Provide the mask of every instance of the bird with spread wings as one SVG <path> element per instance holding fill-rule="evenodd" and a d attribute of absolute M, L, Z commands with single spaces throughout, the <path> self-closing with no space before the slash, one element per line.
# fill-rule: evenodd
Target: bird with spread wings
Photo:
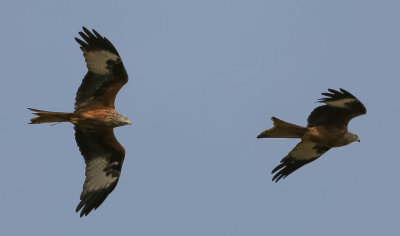
<path fill-rule="evenodd" d="M 326 104 L 313 109 L 307 120 L 307 127 L 300 126 L 283 121 L 275 117 L 270 118 L 273 122 L 273 127 L 260 133 L 256 138 L 301 138 L 301 141 L 291 150 L 287 156 L 283 158 L 278 166 L 272 170 L 272 174 L 276 173 L 273 177 L 273 181 L 277 182 L 281 179 L 285 178 L 293 172 L 303 166 L 317 159 L 331 148 L 344 146 L 356 141 L 361 142 L 357 135 L 348 131 L 347 127 L 350 120 L 358 116 L 366 114 L 366 108 L 356 97 L 344 89 L 336 90 L 328 89 L 329 93 L 321 93 L 326 97 L 319 99 L 319 102 Z"/>
<path fill-rule="evenodd" d="M 121 59 L 116 49 L 108 39 L 102 36 L 95 30 L 90 31 L 83 26 L 83 32 L 78 32 L 83 40 L 76 38 L 75 39 L 81 46 L 88 70 L 76 94 L 75 104 L 73 113 L 53 112 L 29 108 L 37 117 L 31 119 L 30 124 L 34 124 L 58 122 L 70 122 L 74 125 L 76 142 L 86 163 L 85 180 L 80 198 L 80 202 L 76 208 L 76 212 L 81 211 L 79 216 L 87 215 L 93 210 L 99 207 L 116 186 L 120 176 L 121 170 L 125 155 L 125 148 L 117 141 L 112 128 L 132 124 L 128 118 L 116 112 L 114 104 L 117 93 L 128 82 L 128 76 Z"/>

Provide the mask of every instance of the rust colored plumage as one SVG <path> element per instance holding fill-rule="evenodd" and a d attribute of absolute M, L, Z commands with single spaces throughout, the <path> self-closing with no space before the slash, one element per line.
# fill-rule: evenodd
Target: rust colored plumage
<path fill-rule="evenodd" d="M 113 128 L 124 125 L 131 124 L 128 118 L 116 112 L 114 104 L 116 96 L 119 91 L 128 81 L 128 76 L 121 59 L 116 49 L 108 39 L 102 36 L 95 30 L 90 31 L 83 27 L 83 32 L 78 32 L 82 39 L 75 38 L 80 45 L 85 59 L 88 70 L 76 94 L 74 112 L 70 113 L 45 111 L 29 108 L 36 117 L 31 119 L 30 124 L 34 124 L 58 122 L 69 122 L 74 124 L 76 142 L 85 161 L 86 165 L 86 179 L 83 186 L 83 190 L 80 198 L 81 200 L 76 209 L 77 213 L 81 209 L 80 216 L 87 215 L 93 210 L 100 206 L 117 185 L 121 171 L 125 155 L 125 149 L 117 140 L 113 132 Z"/>
<path fill-rule="evenodd" d="M 318 101 L 326 104 L 313 109 L 307 120 L 308 122 L 307 127 L 295 125 L 281 120 L 275 117 L 270 118 L 273 122 L 273 127 L 262 132 L 257 138 L 299 138 L 302 140 L 296 146 L 281 162 L 277 167 L 273 169 L 272 174 L 276 173 L 272 180 L 276 182 L 285 177 L 304 165 L 318 158 L 331 148 L 344 146 L 356 141 L 360 141 L 357 135 L 347 131 L 348 124 L 351 119 L 360 115 L 366 114 L 366 109 L 362 103 L 354 96 L 343 88 L 338 91 L 332 89 L 328 89 L 329 93 L 322 93 L 325 97 Z"/>

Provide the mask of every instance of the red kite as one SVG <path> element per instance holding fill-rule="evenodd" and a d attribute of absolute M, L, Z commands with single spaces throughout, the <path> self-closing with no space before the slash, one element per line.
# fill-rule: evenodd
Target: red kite
<path fill-rule="evenodd" d="M 275 117 L 270 118 L 273 122 L 273 127 L 262 132 L 257 138 L 301 138 L 301 140 L 287 156 L 283 158 L 278 166 L 272 170 L 272 174 L 276 173 L 271 181 L 278 182 L 281 178 L 285 178 L 290 174 L 304 165 L 309 163 L 317 159 L 331 148 L 344 146 L 356 141 L 361 142 L 355 133 L 348 132 L 347 127 L 350 120 L 355 117 L 366 114 L 366 108 L 356 97 L 344 89 L 340 89 L 340 92 L 332 89 L 328 89 L 329 93 L 321 93 L 327 97 L 319 99 L 319 102 L 327 104 L 317 107 L 312 111 L 307 120 L 308 122 L 307 127 L 300 126 L 283 121 Z"/>
<path fill-rule="evenodd" d="M 74 112 L 70 113 L 44 111 L 30 108 L 37 117 L 31 119 L 30 124 L 35 124 L 57 122 L 70 122 L 74 125 L 76 142 L 86 163 L 85 180 L 80 198 L 80 202 L 76 209 L 76 213 L 81 209 L 80 216 L 87 215 L 93 210 L 99 207 L 116 186 L 120 176 L 121 170 L 125 155 L 125 148 L 117 141 L 112 128 L 132 124 L 128 118 L 116 112 L 114 105 L 115 98 L 118 92 L 128 81 L 128 76 L 121 59 L 117 51 L 110 41 L 94 30 L 93 33 L 83 27 L 83 32 L 78 32 L 83 40 L 76 38 L 75 39 L 81 46 L 88 70 L 77 92 L 75 101 Z"/>

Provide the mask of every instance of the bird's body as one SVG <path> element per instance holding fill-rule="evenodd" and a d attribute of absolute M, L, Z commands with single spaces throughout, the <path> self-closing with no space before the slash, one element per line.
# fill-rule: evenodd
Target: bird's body
<path fill-rule="evenodd" d="M 118 182 L 122 167 L 125 155 L 125 149 L 117 140 L 114 135 L 113 128 L 126 125 L 131 123 L 129 119 L 116 111 L 114 106 L 115 98 L 118 92 L 128 80 L 128 76 L 121 59 L 117 51 L 108 39 L 102 36 L 93 29 L 93 33 L 83 27 L 83 32 L 78 32 L 83 39 L 74 38 L 81 46 L 88 70 L 77 92 L 75 100 L 74 112 L 70 113 L 45 111 L 36 109 L 29 108 L 37 117 L 31 119 L 31 124 L 49 123 L 56 122 L 69 122 L 74 125 L 76 142 L 85 160 L 86 166 L 85 174 L 86 178 L 81 196 L 81 201 L 78 205 L 76 211 L 82 210 L 80 216 L 86 215 L 101 205 L 102 203 L 116 186 Z"/>
<path fill-rule="evenodd" d="M 309 127 L 307 132 L 302 138 L 303 141 L 310 141 L 325 146 L 332 148 L 335 147 L 339 147 L 347 145 L 352 142 L 352 140 L 348 138 L 348 134 L 347 130 L 339 129 L 335 127 L 329 127 L 317 126 L 315 127 Z"/>
<path fill-rule="evenodd" d="M 273 122 L 273 127 L 262 132 L 257 138 L 300 138 L 301 140 L 287 156 L 281 160 L 281 164 L 276 167 L 271 173 L 276 173 L 272 180 L 278 182 L 282 178 L 284 178 L 302 166 L 318 158 L 331 148 L 344 146 L 356 141 L 360 141 L 357 135 L 348 131 L 347 126 L 350 120 L 355 117 L 367 113 L 364 105 L 355 97 L 344 89 L 337 91 L 329 88 L 329 93 L 322 93 L 329 98 L 323 98 L 319 101 L 327 104 L 315 108 L 308 118 L 308 123 L 307 127 L 300 126 L 283 121 L 275 117 L 270 118 Z"/>

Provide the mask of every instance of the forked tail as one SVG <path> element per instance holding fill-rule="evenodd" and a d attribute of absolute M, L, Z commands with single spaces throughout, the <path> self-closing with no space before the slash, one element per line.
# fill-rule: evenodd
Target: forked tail
<path fill-rule="evenodd" d="M 273 122 L 273 127 L 269 129 L 264 131 L 256 137 L 259 138 L 300 138 L 307 132 L 308 128 L 289 123 L 279 119 L 275 117 L 270 117 Z"/>
<path fill-rule="evenodd" d="M 32 118 L 30 123 L 29 124 L 51 123 L 56 122 L 69 122 L 74 116 L 74 114 L 73 113 L 53 112 L 40 110 L 29 108 L 28 109 L 34 112 L 32 113 L 38 117 L 36 117 Z"/>

